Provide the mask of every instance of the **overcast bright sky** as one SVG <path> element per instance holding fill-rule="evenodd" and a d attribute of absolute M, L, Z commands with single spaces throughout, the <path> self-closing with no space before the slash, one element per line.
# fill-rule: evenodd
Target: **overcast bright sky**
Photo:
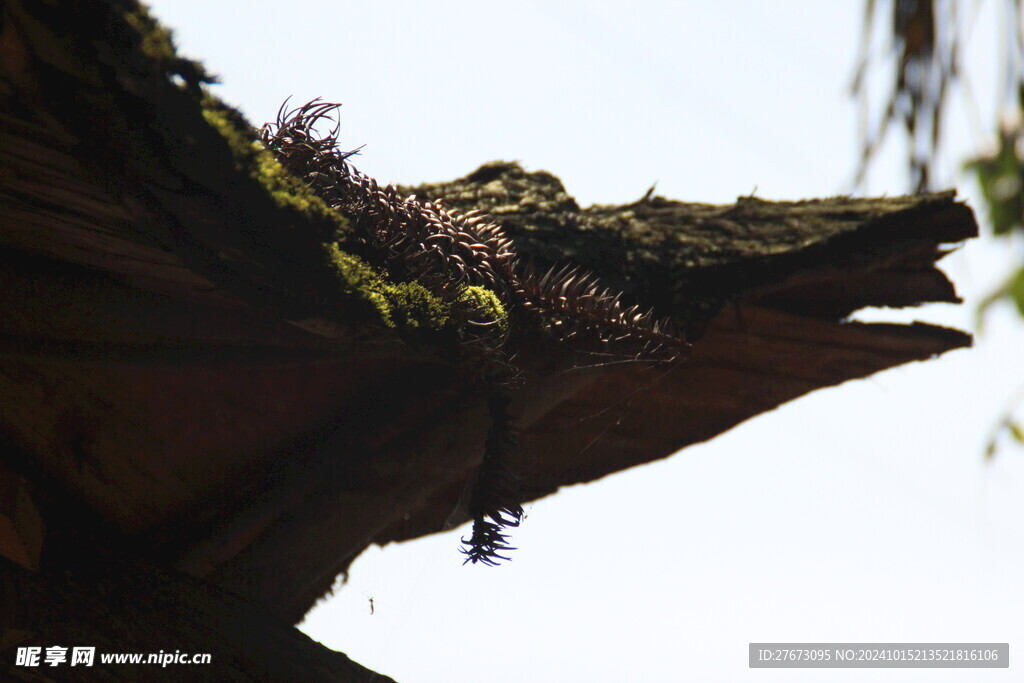
<path fill-rule="evenodd" d="M 666 460 L 569 489 L 527 507 L 528 519 L 516 533 L 514 561 L 496 568 L 462 565 L 457 549 L 465 529 L 365 552 L 353 565 L 348 583 L 309 615 L 302 629 L 325 644 L 404 683 L 494 681 L 906 681 L 1021 680 L 1014 662 L 1024 639 L 1024 453 L 1006 448 L 992 465 L 982 461 L 982 448 L 994 420 L 1024 380 L 1024 327 L 1008 306 L 992 313 L 977 347 L 810 395 Z M 366 147 L 356 163 L 379 180 L 412 183 L 456 178 L 493 159 L 510 159 L 557 174 L 581 204 L 631 202 L 656 181 L 658 194 L 691 201 L 728 202 L 752 192 L 773 200 L 847 193 L 856 158 L 856 111 L 847 93 L 859 39 L 863 1 L 709 2 L 368 2 L 293 0 L 222 2 L 156 0 L 155 13 L 173 28 L 184 54 L 202 59 L 224 82 L 215 91 L 258 124 L 273 118 L 286 96 L 298 103 L 319 96 L 342 103 L 342 144 Z M 746 645 L 751 642 L 1011 642 L 1010 670 L 748 670 Z M 944 261 L 968 304 L 861 317 L 928 320 L 971 329 L 973 306 L 1011 267 L 1005 247 L 982 239 Z M 953 101 L 945 181 L 970 199 L 977 189 L 956 173 L 957 160 L 980 142 L 959 98 Z M 867 192 L 899 194 L 906 190 L 901 144 L 893 143 L 875 165 Z M 992 25 L 1001 3 L 987 2 L 974 30 L 971 59 L 990 60 Z M 992 120 L 991 67 L 979 69 L 972 81 L 984 122 Z"/>

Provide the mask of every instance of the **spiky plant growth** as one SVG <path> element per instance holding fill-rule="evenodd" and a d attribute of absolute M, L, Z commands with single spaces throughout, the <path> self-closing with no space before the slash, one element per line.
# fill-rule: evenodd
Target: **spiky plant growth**
<path fill-rule="evenodd" d="M 509 457 L 520 447 L 517 432 L 508 411 L 510 393 L 519 376 L 507 353 L 517 327 L 541 327 L 560 340 L 599 344 L 620 356 L 642 360 L 670 360 L 690 347 L 669 321 L 656 319 L 652 312 L 623 304 L 621 295 L 603 287 L 595 276 L 568 264 L 541 273 L 518 257 L 513 241 L 496 223 L 475 212 L 448 212 L 441 203 L 399 196 L 394 185 L 381 188 L 376 181 L 355 169 L 348 161 L 358 150 L 342 151 L 338 146 L 339 123 L 335 115 L 340 105 L 316 100 L 289 111 L 283 104 L 275 123 L 264 125 L 261 140 L 287 169 L 303 179 L 330 207 L 344 214 L 355 228 L 355 236 L 344 246 L 374 264 L 395 282 L 416 281 L 450 305 L 459 345 L 459 365 L 470 379 L 487 390 L 492 421 L 468 509 L 475 521 L 470 539 L 463 539 L 468 562 L 495 565 L 510 548 L 505 528 L 519 526 L 523 513 L 517 493 L 517 479 L 509 468 Z M 496 320 L 487 300 L 494 297 L 507 314 L 506 320 Z M 317 129 L 325 121 L 331 124 L 325 133 Z"/>
<path fill-rule="evenodd" d="M 520 448 L 520 441 L 508 411 L 510 399 L 508 392 L 497 392 L 490 399 L 491 428 L 488 433 L 482 461 L 476 476 L 476 480 L 468 507 L 474 521 L 471 539 L 463 541 L 466 547 L 462 549 L 467 562 L 495 565 L 500 560 L 510 559 L 500 553 L 515 549 L 507 544 L 508 538 L 503 529 L 519 526 L 524 513 L 519 501 L 516 476 L 509 470 L 508 459 Z"/>

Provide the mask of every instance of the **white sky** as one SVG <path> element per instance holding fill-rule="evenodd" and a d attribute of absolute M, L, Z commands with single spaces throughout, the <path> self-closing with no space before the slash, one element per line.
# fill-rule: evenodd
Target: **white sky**
<path fill-rule="evenodd" d="M 312 613 L 302 627 L 310 636 L 403 683 L 494 681 L 904 681 L 1021 680 L 1013 665 L 1024 639 L 1024 453 L 1006 448 L 994 464 L 983 463 L 980 451 L 997 414 L 1024 380 L 1024 327 L 1007 306 L 994 310 L 976 347 L 813 394 L 663 461 L 569 489 L 527 507 L 528 519 L 516 533 L 514 561 L 493 569 L 460 565 L 459 538 L 467 529 L 365 552 L 354 564 L 348 584 Z M 378 180 L 409 183 L 456 178 L 493 159 L 511 159 L 557 174 L 581 204 L 634 201 L 656 180 L 659 194 L 685 200 L 729 202 L 754 190 L 765 199 L 791 199 L 848 192 L 856 158 L 856 111 L 847 94 L 859 39 L 862 1 L 623 2 L 222 2 L 156 0 L 155 13 L 177 31 L 178 45 L 224 79 L 217 92 L 259 124 L 273 118 L 284 97 L 299 103 L 317 96 L 342 102 L 342 144 L 367 147 L 356 162 Z M 1010 670 L 748 670 L 746 645 L 750 642 L 1011 642 Z M 939 306 L 881 318 L 930 320 L 970 329 L 974 305 L 1011 267 L 1007 247 L 982 239 L 945 260 L 968 306 Z M 955 99 L 944 178 L 971 199 L 976 188 L 956 173 L 956 161 L 980 141 Z M 890 144 L 874 169 L 868 191 L 900 195 L 906 187 L 901 144 Z M 995 48 L 988 39 L 998 3 L 987 2 L 977 22 L 972 49 L 982 63 Z M 984 122 L 992 119 L 991 78 L 981 68 L 971 81 Z"/>

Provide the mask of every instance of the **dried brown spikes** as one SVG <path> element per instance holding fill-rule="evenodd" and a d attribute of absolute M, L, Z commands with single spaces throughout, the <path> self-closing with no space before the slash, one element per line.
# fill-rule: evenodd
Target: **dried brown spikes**
<path fill-rule="evenodd" d="M 338 125 L 335 113 L 340 105 L 315 100 L 293 110 L 279 109 L 277 122 L 264 127 L 263 140 L 292 168 L 306 177 L 333 207 L 340 209 L 352 218 L 366 243 L 384 253 L 386 267 L 419 280 L 439 294 L 453 296 L 464 285 L 482 285 L 497 293 L 508 306 L 534 310 L 553 319 L 554 327 L 563 330 L 563 339 L 589 332 L 601 340 L 649 356 L 661 357 L 667 349 L 687 350 L 689 345 L 673 333 L 673 325 L 636 306 L 623 307 L 620 294 L 611 293 L 591 274 L 571 266 L 553 268 L 539 277 L 531 264 L 520 265 L 512 243 L 499 226 L 474 210 L 466 213 L 448 212 L 440 202 L 398 197 L 394 185 L 381 189 L 375 180 L 354 169 L 346 160 L 355 153 L 337 151 Z M 332 124 L 327 134 L 320 134 L 316 127 L 324 120 Z"/>
<path fill-rule="evenodd" d="M 490 389 L 492 421 L 470 506 L 474 521 L 472 537 L 465 539 L 467 562 L 493 564 L 508 557 L 501 553 L 512 549 L 503 530 L 519 525 L 523 512 L 518 502 L 517 479 L 508 468 L 508 458 L 519 448 L 515 429 L 508 415 L 509 391 L 519 372 L 507 361 L 508 330 L 489 319 L 465 294 L 465 285 L 482 285 L 497 294 L 510 312 L 518 310 L 537 313 L 547 329 L 563 339 L 593 337 L 607 344 L 616 355 L 627 351 L 635 359 L 664 360 L 690 348 L 667 321 L 656 320 L 652 312 L 621 304 L 622 295 L 602 287 L 594 275 L 569 265 L 538 274 L 532 264 L 519 262 L 512 241 L 498 225 L 476 211 L 451 213 L 439 202 L 420 200 L 413 196 L 401 198 L 393 184 L 382 189 L 374 179 L 358 171 L 346 161 L 357 151 L 341 152 L 337 147 L 339 127 L 335 114 L 340 105 L 315 100 L 292 110 L 281 107 L 275 123 L 264 126 L 261 139 L 286 168 L 303 178 L 329 206 L 344 213 L 355 227 L 360 244 L 395 278 L 416 280 L 450 303 L 456 320 L 463 372 Z M 327 133 L 318 132 L 317 126 L 325 121 L 332 123 Z"/>
<path fill-rule="evenodd" d="M 340 153 L 337 148 L 338 123 L 335 114 L 339 105 L 316 100 L 289 111 L 281 107 L 276 123 L 265 126 L 262 136 L 265 142 L 291 170 L 305 177 L 331 207 L 343 211 L 355 224 L 364 242 L 383 253 L 387 267 L 421 281 L 439 292 L 455 291 L 462 285 L 483 285 L 504 296 L 509 290 L 508 277 L 515 254 L 500 227 L 478 215 L 450 213 L 438 204 L 410 197 L 399 198 L 393 184 L 381 189 L 375 180 L 356 170 L 346 161 L 354 152 Z M 331 122 L 329 132 L 321 135 L 316 128 L 324 121 Z"/>
<path fill-rule="evenodd" d="M 516 549 L 508 545 L 508 535 L 501 532 L 506 528 L 519 526 L 524 515 L 524 511 L 519 503 L 518 480 L 508 468 L 508 458 L 520 448 L 517 431 L 513 425 L 508 410 L 510 399 L 508 392 L 500 391 L 492 395 L 489 406 L 492 423 L 486 440 L 484 457 L 477 474 L 477 480 L 469 505 L 469 510 L 474 519 L 471 539 L 462 539 L 465 547 L 460 551 L 467 556 L 464 563 L 481 563 L 492 566 L 508 558 L 500 553 Z"/>
<path fill-rule="evenodd" d="M 657 319 L 651 310 L 644 310 L 636 305 L 624 307 L 621 302 L 622 295 L 601 287 L 600 282 L 591 274 L 574 266 L 553 267 L 539 276 L 531 263 L 522 268 L 518 291 L 526 307 L 553 319 L 563 340 L 585 333 L 593 334 L 601 341 L 622 349 L 631 346 L 639 357 L 652 360 L 672 360 L 679 352 L 686 353 L 691 346 L 683 339 L 674 333 L 671 321 Z"/>

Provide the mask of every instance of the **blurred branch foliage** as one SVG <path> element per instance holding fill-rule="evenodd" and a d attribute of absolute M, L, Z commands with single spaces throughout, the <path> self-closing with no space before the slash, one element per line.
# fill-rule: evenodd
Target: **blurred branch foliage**
<path fill-rule="evenodd" d="M 861 150 L 855 181 L 861 185 L 890 128 L 900 127 L 908 142 L 907 170 L 914 192 L 934 190 L 935 168 L 941 148 L 943 127 L 952 89 L 960 89 L 977 126 L 988 128 L 987 138 L 995 140 L 994 149 L 978 151 L 963 164 L 979 183 L 992 234 L 1009 248 L 1019 248 L 1024 241 L 1024 24 L 1024 0 L 866 0 L 861 48 L 851 90 L 858 103 Z M 963 48 L 971 24 L 983 2 L 998 2 L 1001 15 L 997 31 L 1003 35 L 984 36 L 997 54 L 999 98 L 996 120 L 987 125 L 980 122 L 962 60 Z M 1010 301 L 1024 318 L 1024 252 L 1018 258 L 1016 268 L 1005 281 L 980 302 L 977 309 L 978 331 L 987 310 L 997 302 Z M 996 422 L 984 453 L 992 458 L 1004 436 L 1024 446 L 1024 423 L 1014 417 L 1024 400 L 1024 386 Z M 884 85 L 888 91 L 875 121 L 871 120 L 871 94 Z"/>

